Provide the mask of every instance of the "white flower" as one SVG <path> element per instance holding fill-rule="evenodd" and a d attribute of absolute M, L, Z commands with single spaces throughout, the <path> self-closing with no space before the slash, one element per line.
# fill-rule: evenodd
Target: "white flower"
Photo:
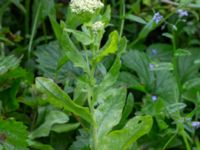
<path fill-rule="evenodd" d="M 102 8 L 105 5 L 99 0 L 71 0 L 70 5 L 72 12 L 77 13 L 75 14 L 80 14 L 85 12 L 92 13 L 93 13 L 98 9 Z"/>
<path fill-rule="evenodd" d="M 95 32 L 97 32 L 104 29 L 104 23 L 102 21 L 99 21 L 95 22 L 92 26 L 92 30 Z"/>

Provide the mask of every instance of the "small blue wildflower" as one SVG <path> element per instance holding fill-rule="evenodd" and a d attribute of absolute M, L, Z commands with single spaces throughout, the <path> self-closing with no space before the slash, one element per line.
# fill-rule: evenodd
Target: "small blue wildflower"
<path fill-rule="evenodd" d="M 155 55 L 157 54 L 157 49 L 152 49 L 152 54 Z"/>
<path fill-rule="evenodd" d="M 151 101 L 156 101 L 158 97 L 156 95 L 152 95 L 151 99 L 153 100 Z"/>
<path fill-rule="evenodd" d="M 155 13 L 153 17 L 153 21 L 157 24 L 163 19 L 163 16 L 159 14 L 161 13 L 158 12 L 156 13 Z"/>
<path fill-rule="evenodd" d="M 188 12 L 186 10 L 178 9 L 177 12 L 179 14 L 179 18 L 180 17 L 188 16 Z"/>
<path fill-rule="evenodd" d="M 155 65 L 151 63 L 149 65 L 149 69 L 152 70 L 155 68 Z"/>
<path fill-rule="evenodd" d="M 196 129 L 198 129 L 200 126 L 200 122 L 198 121 L 193 121 L 192 123 L 192 127 Z"/>

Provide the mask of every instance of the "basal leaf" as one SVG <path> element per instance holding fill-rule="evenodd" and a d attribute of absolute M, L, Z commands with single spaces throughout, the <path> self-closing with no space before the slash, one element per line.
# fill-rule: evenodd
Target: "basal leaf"
<path fill-rule="evenodd" d="M 48 136 L 51 130 L 55 124 L 63 124 L 67 122 L 68 122 L 69 118 L 66 114 L 60 111 L 54 110 L 55 111 L 50 111 L 49 115 L 48 113 L 43 124 L 40 125 L 40 126 L 30 133 L 29 137 L 32 139 L 35 139 L 36 138 Z"/>
<path fill-rule="evenodd" d="M 0 76 L 6 73 L 7 71 L 15 69 L 17 66 L 18 68 L 19 62 L 20 64 L 20 59 L 17 59 L 15 56 L 11 55 L 10 56 L 4 57 L 5 56 L 0 56 Z"/>
<path fill-rule="evenodd" d="M 45 78 L 40 77 L 36 78 L 36 86 L 40 91 L 44 93 L 50 97 L 50 99 L 47 99 L 51 104 L 61 108 L 63 108 L 67 111 L 69 111 L 79 116 L 85 120 L 89 122 L 91 122 L 91 115 L 88 108 L 83 107 L 78 105 L 74 103 L 68 95 L 61 89 L 50 79 L 46 78 Z M 51 98 L 52 96 L 52 100 Z"/>
<path fill-rule="evenodd" d="M 0 145 L 2 145 L 4 150 L 28 150 L 27 146 L 28 146 L 27 140 L 28 138 L 28 133 L 25 126 L 20 122 L 16 122 L 16 121 L 11 119 L 5 120 L 0 119 L 0 135 L 1 139 L 0 141 Z"/>
<path fill-rule="evenodd" d="M 69 150 L 90 150 L 89 145 L 89 137 L 90 139 L 88 132 L 87 132 L 82 129 L 79 130 L 80 136 L 79 134 L 76 138 L 76 142 L 75 140 L 71 146 L 70 146 Z"/>

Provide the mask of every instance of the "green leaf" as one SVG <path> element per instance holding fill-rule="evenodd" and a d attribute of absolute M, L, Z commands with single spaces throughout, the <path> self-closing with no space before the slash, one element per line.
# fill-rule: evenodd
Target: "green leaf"
<path fill-rule="evenodd" d="M 33 6 L 33 11 L 32 16 L 33 20 L 36 18 L 37 14 L 37 12 L 39 12 L 38 15 L 37 25 L 41 23 L 53 10 L 54 9 L 54 5 L 55 5 L 53 0 L 35 0 L 32 6 Z"/>
<path fill-rule="evenodd" d="M 75 74 L 79 74 L 80 70 L 76 69 L 70 61 L 69 63 L 68 57 L 64 54 L 59 45 L 58 42 L 54 41 L 47 44 L 43 45 L 37 47 L 35 54 L 37 58 L 36 60 L 38 64 L 37 63 L 37 67 L 42 74 L 43 76 L 51 78 L 57 82 L 58 83 L 65 83 L 67 78 L 68 79 L 73 80 L 73 77 L 77 75 Z"/>
<path fill-rule="evenodd" d="M 35 141 L 29 140 L 28 142 L 30 147 L 34 148 L 38 150 L 54 150 L 54 148 L 50 145 L 45 144 Z"/>
<path fill-rule="evenodd" d="M 193 54 L 189 51 L 184 49 L 177 49 L 175 53 L 175 56 L 179 57 L 184 56 L 189 56 Z"/>
<path fill-rule="evenodd" d="M 80 125 L 80 123 L 69 123 L 67 124 L 55 124 L 52 128 L 51 130 L 58 133 L 67 132 L 77 129 Z"/>
<path fill-rule="evenodd" d="M 186 107 L 186 104 L 184 103 L 176 103 L 172 104 L 166 107 L 166 108 L 170 115 L 171 114 L 181 110 L 182 109 Z"/>
<path fill-rule="evenodd" d="M 68 95 L 61 89 L 50 79 L 41 77 L 37 77 L 36 80 L 36 87 L 42 92 L 48 95 L 50 99 L 47 99 L 51 104 L 56 106 L 60 108 L 63 108 L 67 111 L 69 111 L 79 116 L 85 120 L 91 123 L 91 115 L 88 108 L 82 107 L 74 103 Z"/>
<path fill-rule="evenodd" d="M 76 142 L 75 140 L 71 146 L 70 146 L 69 150 L 90 150 L 89 145 L 89 140 L 90 136 L 89 138 L 89 133 L 82 129 L 79 130 L 80 135 L 76 137 Z"/>
<path fill-rule="evenodd" d="M 161 62 L 154 64 L 154 68 L 150 69 L 153 71 L 166 70 L 173 70 L 173 64 L 172 63 L 164 62 Z"/>
<path fill-rule="evenodd" d="M 124 128 L 110 132 L 104 139 L 99 148 L 99 149 L 108 150 L 114 149 L 115 150 L 125 150 L 131 147 L 133 143 L 137 141 L 140 137 L 148 133 L 150 130 L 152 126 L 153 122 L 153 120 L 151 116 L 136 116 L 128 121 Z"/>
<path fill-rule="evenodd" d="M 66 114 L 60 111 L 54 110 L 53 111 L 49 111 L 51 112 L 46 116 L 44 123 L 40 125 L 40 126 L 30 133 L 29 137 L 32 139 L 35 139 L 36 138 L 48 136 L 52 128 L 55 124 L 62 124 L 68 122 L 69 118 Z"/>
<path fill-rule="evenodd" d="M 81 42 L 83 45 L 90 45 L 93 41 L 93 40 L 90 36 L 83 32 L 77 30 L 69 29 L 63 29 L 66 30 L 68 32 L 73 34 L 77 41 Z"/>
<path fill-rule="evenodd" d="M 81 53 L 76 47 L 70 38 L 66 30 L 63 30 L 63 35 L 60 42 L 66 53 L 66 54 L 71 61 L 73 62 L 76 67 L 78 67 L 82 68 L 85 72 L 89 72 L 88 64 L 86 62 L 84 58 Z"/>
<path fill-rule="evenodd" d="M 189 80 L 183 84 L 183 89 L 188 90 L 194 88 L 199 88 L 200 86 L 200 78 L 195 78 L 190 80 Z"/>
<path fill-rule="evenodd" d="M 4 120 L 0 119 L 0 132 L 1 142 L 0 142 L 3 147 L 4 150 L 15 150 L 13 149 L 22 150 L 28 150 L 27 146 L 28 146 L 27 140 L 28 138 L 28 133 L 25 126 L 20 122 L 18 122 L 14 120 L 10 119 L 8 120 Z"/>
<path fill-rule="evenodd" d="M 140 17 L 136 16 L 132 14 L 129 14 L 125 16 L 125 18 L 131 21 L 137 22 L 142 24 L 146 24 L 147 22 L 143 19 Z"/>
<path fill-rule="evenodd" d="M 97 63 L 101 61 L 102 59 L 110 54 L 113 54 L 117 52 L 118 46 L 118 32 L 116 31 L 112 31 L 114 32 L 110 33 L 108 41 L 106 43 L 101 49 L 99 53 L 95 58 L 95 60 Z"/>
<path fill-rule="evenodd" d="M 151 19 L 143 28 L 140 32 L 138 36 L 137 40 L 142 40 L 146 38 L 149 34 L 149 33 L 158 27 L 161 23 L 157 24 L 156 24 L 153 19 Z"/>
<path fill-rule="evenodd" d="M 108 95 L 104 97 L 99 97 L 98 102 L 99 102 L 99 106 L 95 110 L 95 112 L 94 112 L 97 124 L 97 134 L 98 140 L 101 140 L 114 126 L 118 124 L 121 118 L 124 105 L 126 96 L 126 90 L 121 88 L 122 89 L 113 89 L 108 91 Z"/>
<path fill-rule="evenodd" d="M 153 92 L 154 94 L 158 95 L 164 99 L 165 103 L 173 103 L 178 100 L 179 93 L 178 88 L 178 86 L 172 73 L 168 70 L 166 70 L 152 71 L 152 67 L 151 69 L 150 66 L 151 61 L 150 60 L 145 53 L 134 50 L 135 51 L 130 51 L 123 56 L 123 61 L 125 66 L 129 68 L 131 70 L 136 72 L 137 74 L 141 85 L 143 85 L 146 92 L 151 93 Z"/>
<path fill-rule="evenodd" d="M 17 59 L 15 56 L 11 55 L 10 56 L 4 57 L 5 56 L 0 56 L 0 76 L 4 74 L 9 71 L 14 69 L 17 68 L 20 62 L 20 59 Z"/>
<path fill-rule="evenodd" d="M 197 77 L 199 73 L 200 64 L 196 63 L 195 64 L 195 60 L 199 59 L 200 57 L 199 49 L 197 48 L 188 48 L 188 52 L 189 51 L 192 53 L 190 54 L 192 55 L 188 56 L 177 57 L 178 61 L 178 65 L 179 75 L 182 82 L 183 83 L 189 80 L 193 79 Z"/>

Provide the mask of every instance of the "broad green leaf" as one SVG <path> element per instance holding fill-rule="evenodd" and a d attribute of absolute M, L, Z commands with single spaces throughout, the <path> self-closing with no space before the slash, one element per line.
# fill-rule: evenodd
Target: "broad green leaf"
<path fill-rule="evenodd" d="M 104 98 L 103 97 L 99 97 L 98 101 L 99 103 L 99 105 L 96 110 L 95 108 L 94 114 L 96 119 L 97 127 L 97 139 L 100 140 L 110 131 L 111 131 L 114 126 L 118 124 L 121 118 L 124 105 L 126 96 L 126 90 L 121 88 L 122 89 L 113 89 L 108 91 L 108 96 Z"/>
<path fill-rule="evenodd" d="M 36 86 L 40 91 L 44 93 L 50 97 L 50 99 L 47 99 L 51 104 L 61 108 L 63 108 L 67 111 L 69 111 L 79 116 L 85 120 L 89 122 L 91 122 L 91 115 L 88 108 L 82 107 L 73 102 L 69 96 L 50 79 L 41 77 L 37 77 L 36 80 Z M 52 96 L 52 100 L 51 98 Z"/>
<path fill-rule="evenodd" d="M 196 78 L 197 75 L 198 77 L 200 65 L 199 63 L 195 63 L 195 59 L 196 60 L 200 58 L 199 48 L 188 48 L 188 52 L 189 51 L 192 53 L 190 54 L 192 55 L 188 56 L 177 57 L 178 61 L 178 69 L 180 78 L 182 82 L 183 83 L 189 80 Z"/>
<path fill-rule="evenodd" d="M 35 139 L 36 138 L 48 136 L 51 130 L 55 124 L 63 124 L 67 122 L 68 122 L 69 118 L 66 114 L 60 111 L 54 110 L 53 111 L 49 111 L 51 112 L 46 116 L 44 123 L 40 125 L 40 126 L 30 133 L 29 137 L 32 139 Z"/>
<path fill-rule="evenodd" d="M 18 122 L 14 120 L 11 119 L 5 120 L 0 119 L 0 134 L 1 140 L 0 145 L 4 146 L 3 147 L 3 150 L 28 150 L 27 146 L 28 146 L 27 140 L 28 138 L 28 133 L 25 126 L 21 123 L 23 122 Z"/>
<path fill-rule="evenodd" d="M 80 71 L 80 69 L 75 68 L 71 62 L 70 62 L 65 54 L 63 54 L 63 51 L 62 51 L 60 46 L 59 46 L 58 42 L 54 41 L 47 44 L 38 46 L 36 50 L 35 54 L 37 58 L 36 60 L 37 64 L 37 67 L 42 74 L 43 76 L 51 78 L 57 82 L 58 83 L 65 83 L 67 78 L 68 79 L 73 80 L 73 76 L 74 78 Z"/>
<path fill-rule="evenodd" d="M 147 22 L 143 19 L 140 17 L 136 16 L 132 14 L 129 14 L 125 16 L 125 18 L 131 21 L 137 22 L 142 24 L 146 24 Z"/>
<path fill-rule="evenodd" d="M 126 125 L 122 129 L 113 131 L 107 134 L 104 139 L 99 148 L 99 149 L 108 150 L 112 150 L 110 149 L 117 150 L 125 150 L 131 147 L 133 143 L 137 141 L 140 137 L 148 133 L 151 129 L 153 122 L 153 120 L 151 116 L 136 116 L 128 121 Z"/>
<path fill-rule="evenodd" d="M 68 32 L 73 34 L 77 41 L 81 42 L 83 45 L 90 45 L 93 41 L 93 40 L 90 36 L 83 32 L 77 30 L 69 29 L 63 29 L 66 30 Z"/>
<path fill-rule="evenodd" d="M 99 54 L 97 54 L 97 57 L 96 55 L 95 60 L 97 63 L 101 61 L 102 59 L 110 54 L 115 54 L 117 52 L 118 46 L 118 32 L 116 31 L 112 31 L 114 32 L 110 33 L 109 38 L 107 42 L 100 50 Z"/>
<path fill-rule="evenodd" d="M 147 53 L 150 58 L 154 60 L 157 60 L 163 62 L 171 62 L 173 54 L 173 49 L 172 45 L 168 44 L 160 43 L 156 43 L 151 45 L 147 48 Z"/>
<path fill-rule="evenodd" d="M 140 91 L 145 92 L 145 87 L 142 83 L 141 84 L 139 80 L 135 75 L 128 72 L 123 72 L 125 71 L 121 72 L 120 73 L 118 81 L 118 85 L 119 84 L 128 88 L 136 89 L 136 90 Z"/>
<path fill-rule="evenodd" d="M 174 103 L 174 101 L 177 101 L 179 93 L 178 91 L 178 87 L 175 79 L 173 75 L 170 71 L 166 70 L 152 71 L 153 68 L 151 68 L 150 63 L 151 65 L 150 60 L 143 52 L 135 51 L 130 51 L 124 55 L 123 58 L 124 65 L 130 69 L 131 70 L 136 72 L 138 76 L 140 84 L 144 86 L 145 91 L 150 93 L 153 92 L 155 93 L 153 94 L 159 95 L 163 100 L 164 98 L 165 103 Z"/>

